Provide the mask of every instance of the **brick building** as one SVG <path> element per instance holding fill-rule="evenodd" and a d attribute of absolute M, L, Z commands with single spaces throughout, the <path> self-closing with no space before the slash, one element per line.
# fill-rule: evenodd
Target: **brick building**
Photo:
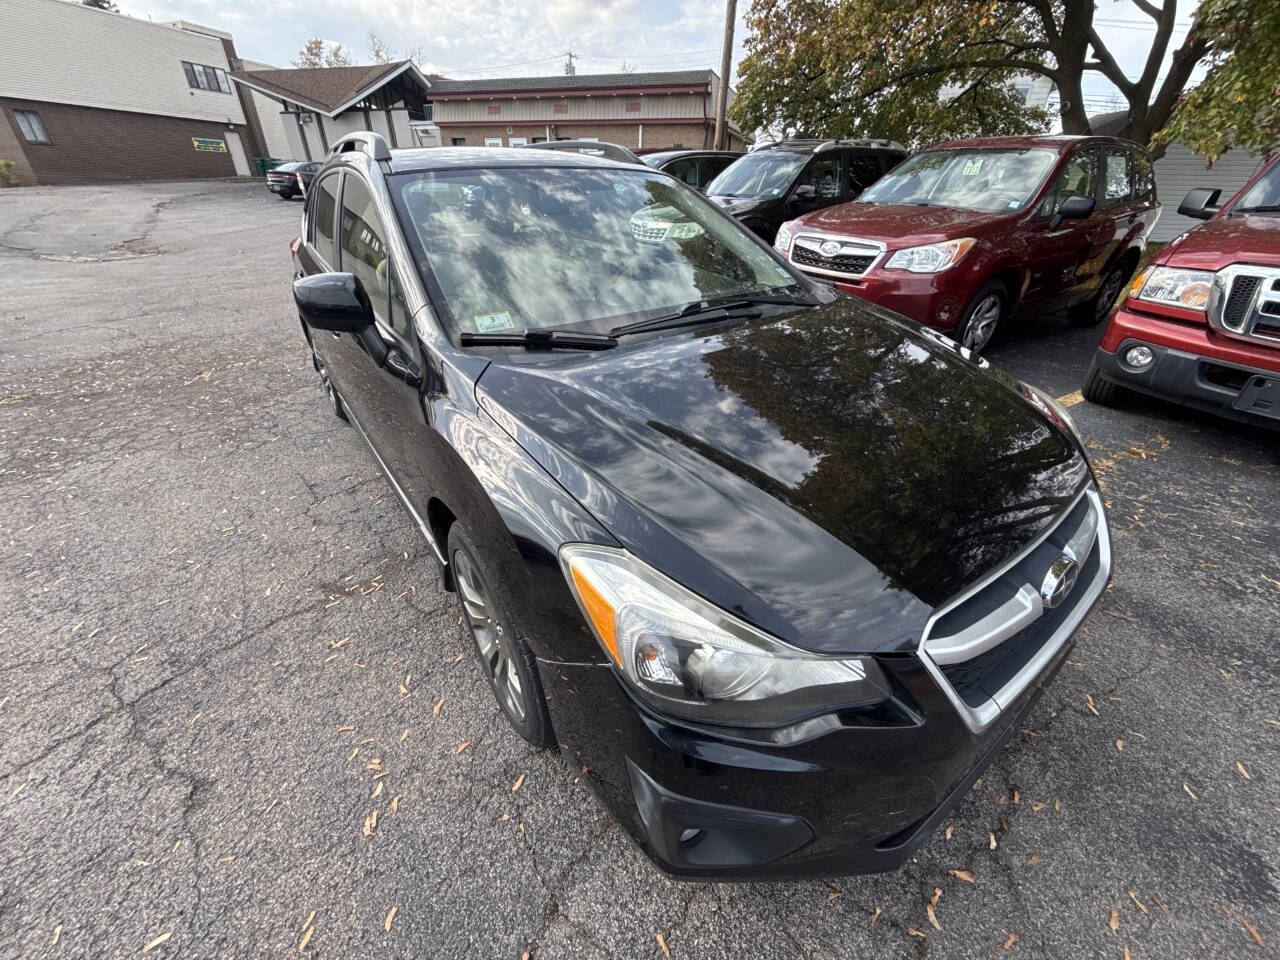
<path fill-rule="evenodd" d="M 604 74 L 473 80 L 431 79 L 430 94 L 442 144 L 507 146 L 556 139 L 600 139 L 635 149 L 710 148 L 714 135 L 716 94 L 721 80 L 713 71 L 698 71 Z M 745 140 L 740 130 L 729 124 L 730 149 L 745 150 Z"/>
<path fill-rule="evenodd" d="M 267 153 L 266 141 L 251 97 L 231 84 L 229 73 L 239 65 L 231 34 L 183 21 L 161 24 L 57 0 L 3 0 L 3 53 L 0 57 L 0 159 L 11 160 L 21 184 L 50 184 L 217 177 L 251 174 L 251 157 Z"/>

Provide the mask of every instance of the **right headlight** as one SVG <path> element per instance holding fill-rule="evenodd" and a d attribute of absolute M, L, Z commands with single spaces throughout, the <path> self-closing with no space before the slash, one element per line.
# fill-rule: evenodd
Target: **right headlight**
<path fill-rule="evenodd" d="M 624 681 L 640 698 L 668 716 L 741 727 L 778 727 L 825 712 L 880 703 L 889 697 L 891 687 L 873 658 L 857 656 L 825 657 L 794 648 L 715 607 L 621 549 L 571 543 L 561 548 L 560 560 L 571 589 L 595 635 Z"/>
<path fill-rule="evenodd" d="M 1140 300 L 1170 305 L 1203 312 L 1207 304 L 1214 276 L 1210 271 L 1190 270 L 1164 266 L 1150 267 L 1140 275 L 1131 287 L 1130 296 Z"/>

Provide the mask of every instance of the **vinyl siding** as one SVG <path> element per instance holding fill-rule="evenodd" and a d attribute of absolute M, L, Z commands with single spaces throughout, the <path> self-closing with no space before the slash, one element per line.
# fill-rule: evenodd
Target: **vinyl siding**
<path fill-rule="evenodd" d="M 642 96 L 611 95 L 607 94 L 592 97 L 578 96 L 531 98 L 479 98 L 472 100 L 442 100 L 434 102 L 434 119 L 437 124 L 486 122 L 564 124 L 605 120 L 646 121 L 668 119 L 701 119 L 705 116 L 714 116 L 714 103 L 705 95 L 683 94 L 649 94 Z M 563 104 L 567 112 L 555 113 L 555 104 Z M 627 111 L 628 103 L 639 105 L 639 111 Z M 498 107 L 498 113 L 489 113 L 490 107 Z"/>
<path fill-rule="evenodd" d="M 1176 210 L 1188 191 L 1197 187 L 1213 187 L 1222 189 L 1221 199 L 1224 201 L 1234 194 L 1258 169 L 1262 161 L 1240 150 L 1228 151 L 1209 168 L 1205 159 L 1181 144 L 1171 144 L 1164 157 L 1155 163 L 1158 196 L 1162 206 L 1161 216 L 1150 237 L 1152 241 L 1167 242 L 1203 221 L 1180 216 Z"/>
<path fill-rule="evenodd" d="M 3 53 L 0 57 L 0 96 L 29 100 L 237 124 L 246 122 L 236 94 L 189 89 L 182 67 L 183 60 L 229 70 L 221 39 L 58 0 L 3 0 Z"/>
<path fill-rule="evenodd" d="M 305 160 L 305 156 L 293 155 L 290 139 L 286 132 L 286 124 L 291 126 L 295 124 L 292 118 L 282 116 L 282 104 L 278 101 L 250 89 L 253 104 L 258 116 L 268 154 L 272 157 L 283 160 Z M 249 70 L 275 69 L 272 65 L 242 60 L 244 69 Z"/>

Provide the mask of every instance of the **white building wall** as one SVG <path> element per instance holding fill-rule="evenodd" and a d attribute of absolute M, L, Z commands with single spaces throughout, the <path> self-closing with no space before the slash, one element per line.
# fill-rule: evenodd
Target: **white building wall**
<path fill-rule="evenodd" d="M 278 101 L 259 93 L 251 88 L 241 86 L 233 83 L 233 87 L 249 91 L 260 122 L 268 153 L 272 157 L 283 160 L 306 160 L 304 155 L 293 156 L 292 145 L 287 133 L 287 126 L 297 127 L 292 118 L 282 116 L 282 104 Z M 273 65 L 252 61 L 242 60 L 243 69 L 252 71 L 276 69 Z"/>
<path fill-rule="evenodd" d="M 218 38 L 59 0 L 3 0 L 0 10 L 0 96 L 239 124 L 245 122 L 233 84 L 231 93 L 189 89 L 182 66 L 183 60 L 230 70 L 222 45 Z"/>
<path fill-rule="evenodd" d="M 631 96 L 576 96 L 532 98 L 479 98 L 471 100 L 434 100 L 434 118 L 437 123 L 459 123 L 497 121 L 509 123 L 577 123 L 612 119 L 650 122 L 665 119 L 701 119 L 705 116 L 714 116 L 714 102 L 705 95 L 677 94 L 651 94 Z M 566 113 L 555 113 L 556 105 L 564 105 Z M 638 104 L 639 111 L 626 109 L 628 104 Z M 490 113 L 490 107 L 497 107 L 498 113 Z"/>
<path fill-rule="evenodd" d="M 1206 159 L 1181 144 L 1171 144 L 1162 158 L 1155 163 L 1158 196 L 1162 206 L 1161 216 L 1151 235 L 1152 241 L 1167 242 L 1203 221 L 1178 215 L 1177 208 L 1188 191 L 1196 187 L 1213 187 L 1222 189 L 1220 200 L 1224 202 L 1240 189 L 1258 169 L 1263 161 L 1240 150 L 1227 151 L 1209 168 Z"/>

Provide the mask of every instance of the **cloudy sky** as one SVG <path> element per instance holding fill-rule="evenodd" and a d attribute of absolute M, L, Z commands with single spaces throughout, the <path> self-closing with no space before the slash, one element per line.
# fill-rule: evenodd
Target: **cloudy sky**
<path fill-rule="evenodd" d="M 724 6 L 717 0 L 117 0 L 123 12 L 156 20 L 186 19 L 232 32 L 241 57 L 288 67 L 307 37 L 317 35 L 346 45 L 358 60 L 368 61 L 367 33 L 373 29 L 396 52 L 417 47 L 427 70 L 454 77 L 527 76 L 561 73 L 566 51 L 578 54 L 578 72 L 615 72 L 626 62 L 639 70 L 718 68 Z M 1128 0 L 1098 0 L 1097 26 L 1120 63 L 1134 78 L 1140 72 L 1153 31 L 1153 23 Z M 1090 110 L 1107 110 L 1114 90 L 1100 77 L 1091 80 L 1088 93 Z M 1198 0 L 1181 0 L 1174 45 L 1181 41 Z M 740 60 L 745 29 L 741 20 L 751 0 L 740 0 L 734 62 Z"/>

